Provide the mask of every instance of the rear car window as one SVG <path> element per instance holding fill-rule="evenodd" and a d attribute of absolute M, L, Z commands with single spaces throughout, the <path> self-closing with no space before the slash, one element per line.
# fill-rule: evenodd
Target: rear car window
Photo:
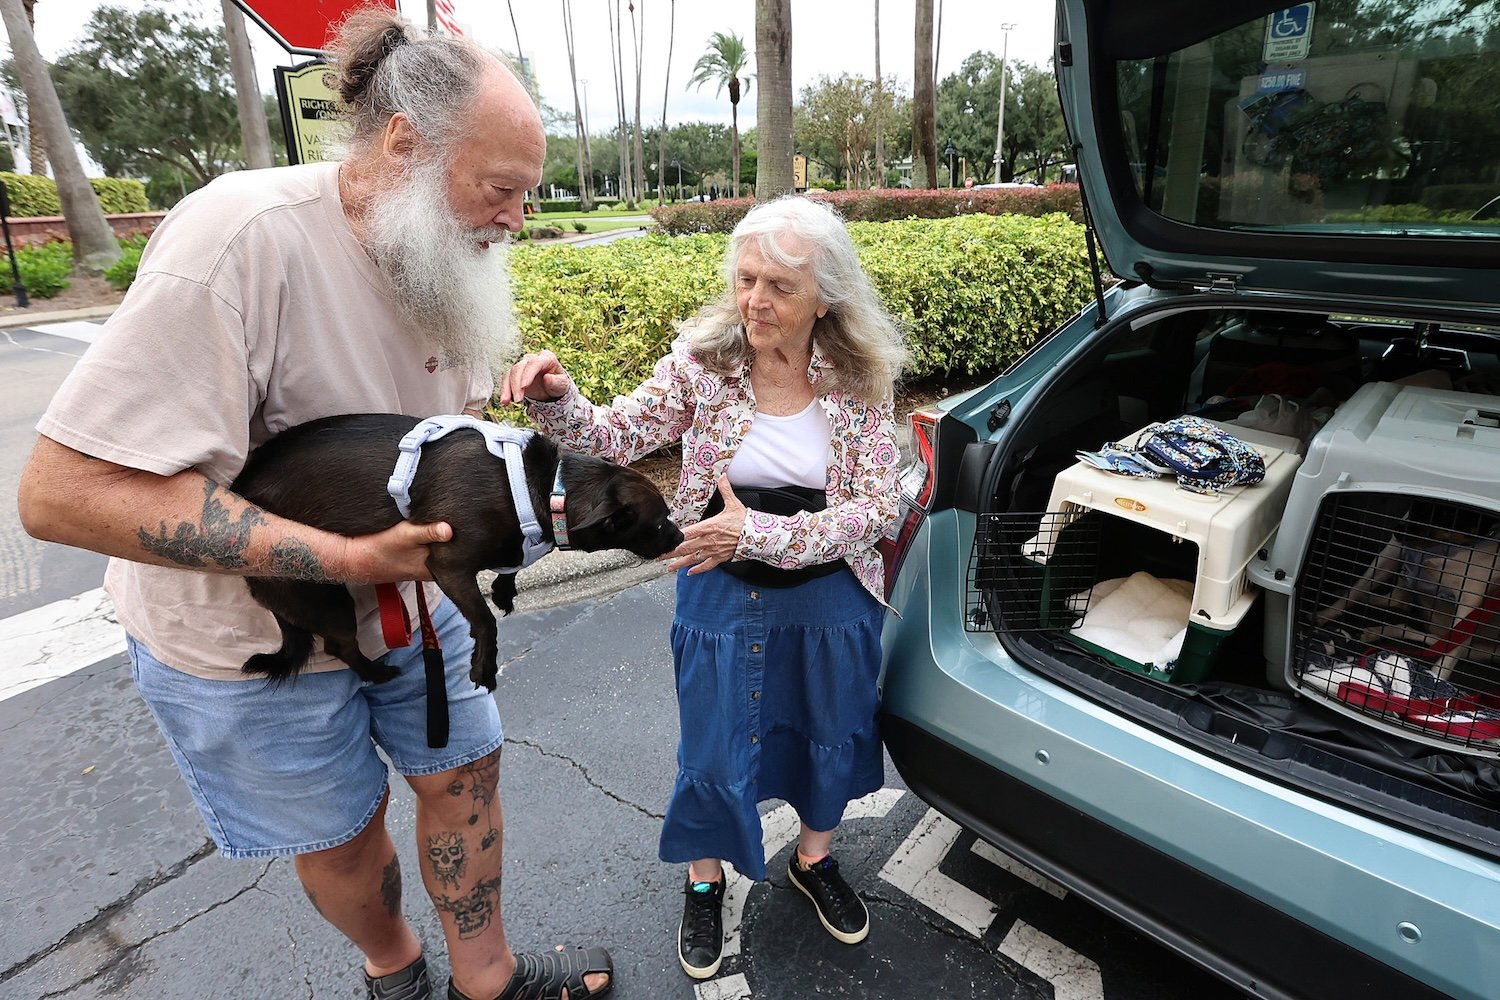
<path fill-rule="evenodd" d="M 1500 31 L 1495 2 L 1462 0 L 1412 3 L 1401 0 L 1327 0 L 1291 6 L 1244 22 L 1186 47 L 1152 57 L 1117 60 L 1114 65 L 1121 138 L 1138 196 L 1147 207 L 1169 219 L 1209 228 L 1286 230 L 1396 236 L 1494 237 L 1500 233 Z"/>

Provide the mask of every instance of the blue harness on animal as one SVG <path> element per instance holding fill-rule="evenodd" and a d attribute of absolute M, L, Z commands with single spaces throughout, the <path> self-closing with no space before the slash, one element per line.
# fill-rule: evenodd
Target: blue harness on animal
<path fill-rule="evenodd" d="M 470 429 L 483 435 L 486 446 L 493 455 L 504 460 L 513 503 L 522 531 L 522 563 L 514 567 L 495 567 L 497 572 L 511 574 L 530 565 L 554 547 L 544 536 L 532 504 L 522 460 L 522 452 L 536 432 L 479 419 L 466 415 L 445 415 L 424 419 L 403 437 L 399 445 L 400 454 L 386 488 L 404 518 L 410 517 L 410 488 L 418 466 L 422 446 L 455 430 Z M 553 484 L 553 506 L 560 514 L 563 491 L 560 478 L 561 462 Z M 561 534 L 556 535 L 561 546 L 567 547 L 565 524 Z M 560 518 L 554 513 L 554 529 Z"/>

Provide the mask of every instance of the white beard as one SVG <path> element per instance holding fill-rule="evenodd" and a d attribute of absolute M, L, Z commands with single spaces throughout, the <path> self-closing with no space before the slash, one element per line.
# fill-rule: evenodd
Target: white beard
<path fill-rule="evenodd" d="M 445 166 L 439 161 L 416 165 L 398 184 L 371 197 L 364 221 L 366 248 L 389 281 L 393 297 L 404 319 L 439 348 L 442 368 L 486 366 L 492 372 L 518 351 L 519 337 L 515 322 L 507 259 L 509 232 L 498 226 L 474 229 L 455 215 L 447 201 Z M 492 241 L 487 250 L 477 246 L 480 241 Z"/>

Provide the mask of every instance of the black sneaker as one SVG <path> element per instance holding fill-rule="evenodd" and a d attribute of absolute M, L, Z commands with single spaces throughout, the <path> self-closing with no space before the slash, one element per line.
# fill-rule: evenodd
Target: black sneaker
<path fill-rule="evenodd" d="M 684 971 L 693 979 L 706 979 L 716 974 L 721 965 L 723 944 L 722 904 L 725 888 L 725 880 L 722 876 L 717 882 L 686 881 L 684 910 L 679 929 L 679 959 Z"/>
<path fill-rule="evenodd" d="M 799 865 L 795 849 L 789 864 L 790 882 L 812 901 L 823 926 L 836 939 L 847 944 L 855 944 L 865 939 L 869 930 L 869 918 L 866 906 L 838 872 L 838 863 L 829 855 L 805 869 Z"/>
<path fill-rule="evenodd" d="M 420 956 L 413 964 L 394 973 L 376 978 L 364 973 L 367 1000 L 429 1000 L 431 992 L 425 956 Z"/>

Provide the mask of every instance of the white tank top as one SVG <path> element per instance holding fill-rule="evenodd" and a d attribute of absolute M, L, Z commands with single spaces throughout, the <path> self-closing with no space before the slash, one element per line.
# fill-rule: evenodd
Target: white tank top
<path fill-rule="evenodd" d="M 774 416 L 758 412 L 727 470 L 731 485 L 737 487 L 801 486 L 821 490 L 826 489 L 831 431 L 827 416 L 819 400 L 815 398 L 802 412 L 791 416 Z"/>

